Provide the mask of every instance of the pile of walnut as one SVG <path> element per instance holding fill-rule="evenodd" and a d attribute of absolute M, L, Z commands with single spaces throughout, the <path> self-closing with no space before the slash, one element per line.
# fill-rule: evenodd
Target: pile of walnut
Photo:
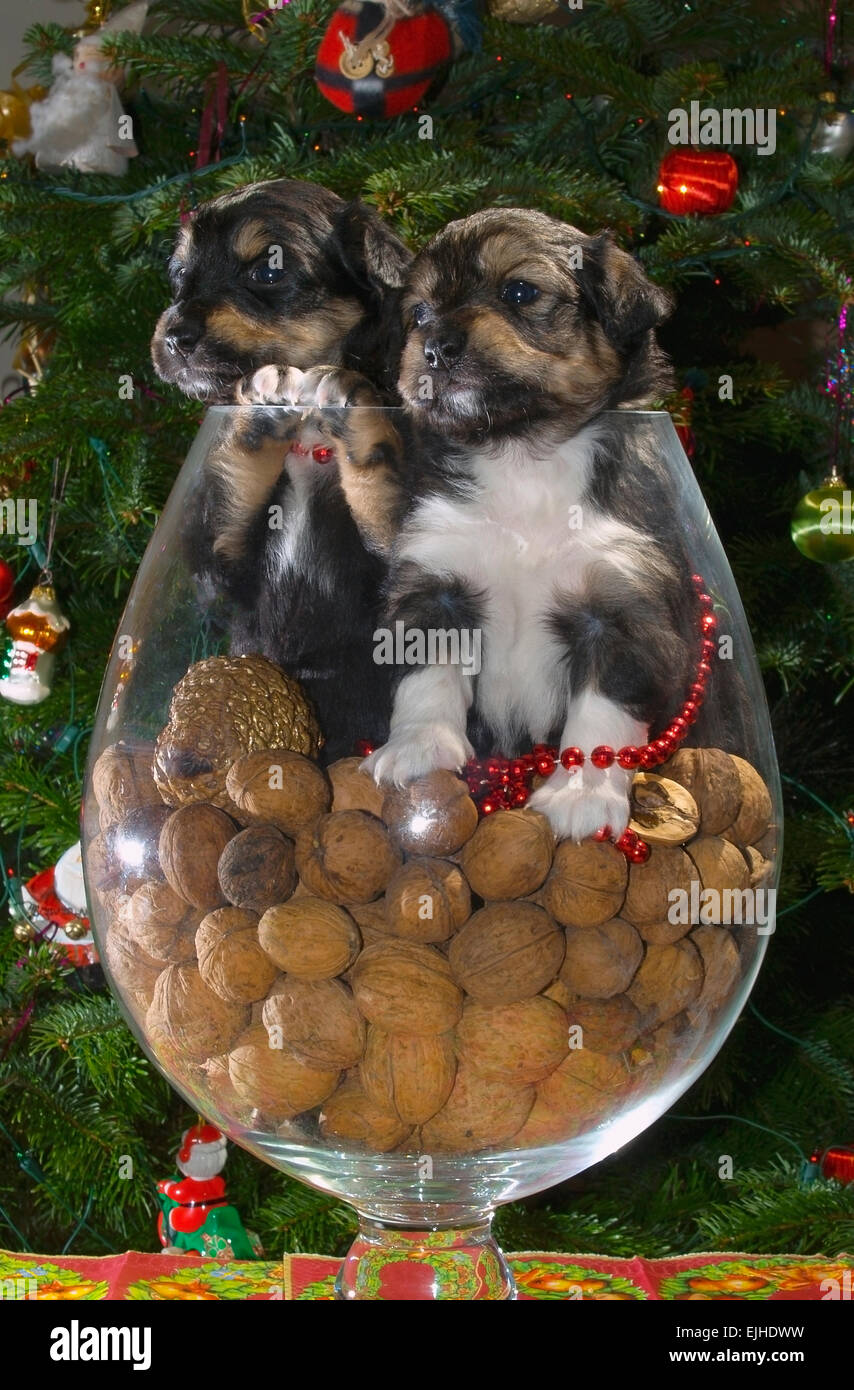
<path fill-rule="evenodd" d="M 102 826 L 87 855 L 89 877 L 110 923 L 104 948 L 110 971 L 165 1067 L 192 1084 L 213 1110 L 250 1127 L 376 1151 L 473 1151 L 497 1145 L 526 1146 L 570 1138 L 647 1093 L 702 1037 L 741 976 L 738 930 L 667 920 L 673 888 L 743 889 L 767 881 L 774 838 L 769 791 L 749 763 L 714 749 L 679 751 L 659 774 L 639 773 L 634 781 L 634 827 L 652 847 L 648 863 L 632 866 L 610 842 L 556 843 L 546 818 L 528 809 L 500 812 L 481 820 L 462 780 L 442 771 L 402 791 L 381 792 L 350 758 L 324 771 L 308 757 L 285 749 L 257 748 L 206 778 L 204 801 L 197 785 L 152 778 L 152 749 L 118 744 L 102 753 L 92 778 Z"/>

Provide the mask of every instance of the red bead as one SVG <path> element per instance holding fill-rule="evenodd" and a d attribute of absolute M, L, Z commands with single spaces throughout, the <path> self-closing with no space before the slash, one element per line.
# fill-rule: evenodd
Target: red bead
<path fill-rule="evenodd" d="M 533 746 L 533 756 L 536 758 L 541 757 L 546 754 L 548 750 L 546 745 L 543 743 L 538 743 Z"/>
<path fill-rule="evenodd" d="M 640 751 L 640 766 L 645 769 L 651 769 L 658 765 L 659 759 L 658 754 L 653 745 L 647 744 Z"/>
<path fill-rule="evenodd" d="M 357 756 L 366 757 L 370 755 L 375 749 L 375 745 L 368 740 L 364 739 L 358 739 L 355 743 L 355 752 Z"/>
<path fill-rule="evenodd" d="M 555 759 L 550 753 L 546 752 L 537 757 L 535 764 L 536 770 L 539 775 L 546 777 L 550 776 L 555 770 Z"/>
<path fill-rule="evenodd" d="M 668 757 L 672 755 L 675 750 L 676 740 L 667 730 L 656 742 L 656 747 L 667 754 Z"/>
<path fill-rule="evenodd" d="M 533 772 L 535 767 L 535 759 L 532 753 L 527 753 L 522 756 L 521 760 L 525 768 L 527 773 Z"/>
<path fill-rule="evenodd" d="M 634 847 L 638 842 L 638 834 L 629 828 L 627 828 L 615 843 L 617 848 L 624 852 Z"/>
<path fill-rule="evenodd" d="M 716 653 L 716 644 L 707 638 L 701 644 L 701 656 L 703 660 L 709 661 Z"/>
<path fill-rule="evenodd" d="M 511 801 L 513 806 L 522 806 L 526 804 L 529 798 L 529 793 L 527 787 L 522 787 L 512 792 Z"/>
<path fill-rule="evenodd" d="M 593 833 L 592 839 L 599 842 L 610 840 L 612 833 L 611 826 L 606 824 Z"/>
<path fill-rule="evenodd" d="M 511 779 L 509 771 L 502 771 L 498 779 L 501 786 L 507 787 L 510 783 Z"/>
<path fill-rule="evenodd" d="M 315 461 L 321 464 L 327 464 L 334 456 L 334 451 L 331 447 L 317 446 L 312 451 L 312 456 Z"/>
<path fill-rule="evenodd" d="M 486 763 L 485 771 L 488 777 L 492 779 L 497 779 L 500 775 L 501 770 L 500 765 L 500 760 L 496 758 L 490 758 Z"/>
<path fill-rule="evenodd" d="M 599 745 L 593 749 L 590 755 L 590 760 L 592 764 L 598 768 L 602 769 L 610 767 L 613 763 L 615 759 L 614 749 L 606 745 Z"/>
<path fill-rule="evenodd" d="M 516 782 L 524 778 L 527 770 L 524 761 L 520 759 L 515 759 L 510 762 L 509 770 L 511 778 Z"/>
<path fill-rule="evenodd" d="M 689 687 L 689 699 L 697 703 L 698 705 L 702 703 L 705 697 L 705 681 L 702 685 L 698 682 Z"/>
<path fill-rule="evenodd" d="M 480 810 L 483 815 L 490 815 L 500 808 L 500 803 L 492 797 L 486 797 L 480 804 Z"/>
<path fill-rule="evenodd" d="M 617 756 L 618 764 L 622 767 L 628 769 L 633 769 L 639 766 L 641 759 L 641 755 L 640 750 L 635 746 L 631 745 L 627 745 L 619 749 Z"/>
<path fill-rule="evenodd" d="M 682 717 L 687 724 L 691 725 L 696 722 L 700 711 L 700 703 L 694 700 L 688 700 L 684 705 L 682 711 Z"/>
<path fill-rule="evenodd" d="M 705 589 L 705 582 L 702 576 L 698 574 L 692 574 L 691 578 L 693 587 L 697 590 L 701 592 Z"/>
<path fill-rule="evenodd" d="M 662 761 L 669 757 L 673 750 L 671 746 L 664 737 L 654 740 L 653 746 L 659 757 L 659 761 Z"/>
<path fill-rule="evenodd" d="M 712 633 L 717 630 L 718 623 L 715 615 L 711 613 L 706 613 L 702 618 L 700 624 L 701 631 L 706 634 Z"/>
<path fill-rule="evenodd" d="M 669 730 L 675 738 L 680 739 L 684 738 L 689 730 L 686 721 L 680 716 L 676 716 L 671 723 Z"/>
<path fill-rule="evenodd" d="M 585 756 L 582 750 L 576 746 L 570 746 L 563 750 L 560 755 L 560 761 L 563 767 L 568 770 L 574 767 L 583 765 L 585 760 Z"/>
<path fill-rule="evenodd" d="M 650 853 L 650 846 L 644 841 L 639 839 L 637 843 L 629 850 L 629 857 L 633 863 L 640 864 L 644 863 L 649 859 Z"/>
<path fill-rule="evenodd" d="M 705 683 L 712 674 L 712 669 L 709 663 L 705 661 L 698 663 L 697 674 L 698 683 Z"/>
<path fill-rule="evenodd" d="M 713 599 L 707 592 L 701 592 L 697 594 L 698 603 L 705 608 L 711 608 L 713 605 Z"/>

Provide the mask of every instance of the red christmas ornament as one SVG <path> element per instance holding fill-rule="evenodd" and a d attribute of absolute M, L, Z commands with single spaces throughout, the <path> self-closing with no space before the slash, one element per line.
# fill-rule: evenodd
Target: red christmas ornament
<path fill-rule="evenodd" d="M 836 1145 L 824 1151 L 817 1149 L 810 1157 L 811 1163 L 818 1164 L 823 1177 L 827 1179 L 833 1179 L 846 1184 L 854 1182 L 854 1146 Z"/>
<path fill-rule="evenodd" d="M 657 189 L 661 206 L 670 213 L 714 215 L 725 211 L 732 205 L 738 186 L 738 168 L 731 154 L 721 150 L 701 151 L 690 149 L 675 149 L 666 155 L 659 166 Z"/>
<path fill-rule="evenodd" d="M 441 13 L 431 9 L 413 16 L 391 20 L 382 4 L 364 3 L 354 11 L 339 9 L 333 15 L 318 51 L 315 74 L 318 88 L 330 102 L 341 110 L 361 116 L 392 117 L 409 109 L 423 97 L 442 68 L 452 60 L 453 40 L 449 25 Z"/>
<path fill-rule="evenodd" d="M 5 560 L 0 560 L 0 620 L 4 619 L 12 607 L 15 582 L 15 575 L 10 565 Z"/>

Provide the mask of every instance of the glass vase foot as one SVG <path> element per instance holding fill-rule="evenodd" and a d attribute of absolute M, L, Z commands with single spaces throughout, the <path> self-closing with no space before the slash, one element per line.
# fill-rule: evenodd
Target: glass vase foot
<path fill-rule="evenodd" d="M 515 1285 L 507 1261 L 491 1234 L 491 1218 L 464 1227 L 434 1230 L 410 1230 L 390 1226 L 371 1218 L 361 1217 L 359 1231 L 342 1265 L 335 1286 L 336 1298 L 340 1300 L 408 1301 L 469 1300 L 510 1300 L 516 1297 Z"/>

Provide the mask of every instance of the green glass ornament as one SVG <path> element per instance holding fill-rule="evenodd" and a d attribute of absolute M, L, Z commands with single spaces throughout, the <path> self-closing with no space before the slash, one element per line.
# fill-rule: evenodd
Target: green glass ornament
<path fill-rule="evenodd" d="M 791 536 L 799 551 L 807 558 L 824 564 L 837 563 L 854 558 L 854 496 L 843 479 L 837 476 L 830 476 L 823 481 L 820 487 L 807 493 L 796 506 L 791 523 Z"/>

